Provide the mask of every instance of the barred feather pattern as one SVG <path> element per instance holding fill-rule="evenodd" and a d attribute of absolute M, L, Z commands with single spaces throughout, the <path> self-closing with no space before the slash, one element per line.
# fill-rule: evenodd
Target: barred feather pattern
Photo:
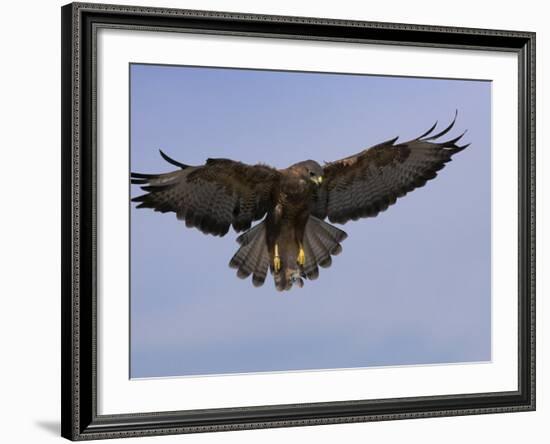
<path fill-rule="evenodd" d="M 253 221 L 261 219 L 266 213 L 269 207 L 273 186 L 278 182 L 280 174 L 276 169 L 263 165 L 249 165 L 227 159 L 208 159 L 204 166 L 187 166 L 176 161 L 161 153 L 168 162 L 181 167 L 177 171 L 161 174 L 151 174 L 131 173 L 131 183 L 140 185 L 147 193 L 133 198 L 132 202 L 139 202 L 138 208 L 151 208 L 162 213 L 172 212 L 189 227 L 195 227 L 204 233 L 220 236 L 226 235 L 231 225 L 237 232 L 249 229 Z"/>
<path fill-rule="evenodd" d="M 347 234 L 343 231 L 311 215 L 306 224 L 304 235 L 304 241 L 305 263 L 303 267 L 303 272 L 306 278 L 313 280 L 317 278 L 319 274 L 318 266 L 324 268 L 328 268 L 332 263 L 332 256 L 336 256 L 342 252 L 341 242 L 347 238 Z"/>
<path fill-rule="evenodd" d="M 438 172 L 450 161 L 452 156 L 466 148 L 469 144 L 460 146 L 456 144 L 464 134 L 453 139 L 442 142 L 434 141 L 449 132 L 454 125 L 457 115 L 448 127 L 436 134 L 432 134 L 436 125 L 417 138 L 400 144 L 395 144 L 397 138 L 378 144 L 355 155 L 324 165 L 324 185 L 318 190 L 315 197 L 313 214 L 322 219 L 326 217 L 333 223 L 345 223 L 350 220 L 375 216 L 395 203 L 398 198 L 417 188 L 424 186 L 426 182 L 436 177 Z"/>
<path fill-rule="evenodd" d="M 252 274 L 252 282 L 255 287 L 262 286 L 265 281 L 269 264 L 269 255 L 266 242 L 266 236 L 265 221 L 258 224 L 247 231 L 237 238 L 237 242 L 241 245 L 239 249 L 231 259 L 229 265 L 232 268 L 237 269 L 237 276 L 242 279 L 245 279 Z"/>

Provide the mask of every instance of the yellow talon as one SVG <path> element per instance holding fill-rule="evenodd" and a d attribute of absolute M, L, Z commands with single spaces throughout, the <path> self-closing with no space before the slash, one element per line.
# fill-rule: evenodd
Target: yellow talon
<path fill-rule="evenodd" d="M 280 271 L 281 267 L 281 262 L 278 250 L 278 246 L 279 245 L 275 244 L 274 251 L 274 258 L 273 260 L 274 270 L 276 273 Z"/>
<path fill-rule="evenodd" d="M 304 250 L 302 246 L 300 246 L 299 253 L 298 252 L 297 262 L 300 266 L 304 266 L 305 264 L 305 254 Z"/>
<path fill-rule="evenodd" d="M 279 257 L 280 256 L 275 256 L 274 259 L 274 268 L 275 272 L 279 272 L 281 268 L 281 261 Z"/>

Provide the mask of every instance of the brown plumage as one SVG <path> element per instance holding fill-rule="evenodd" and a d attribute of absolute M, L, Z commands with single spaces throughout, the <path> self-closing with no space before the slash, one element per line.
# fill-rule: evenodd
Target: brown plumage
<path fill-rule="evenodd" d="M 229 263 L 242 279 L 252 275 L 252 283 L 257 287 L 264 283 L 269 269 L 273 275 L 277 290 L 288 290 L 295 284 L 301 287 L 304 279 L 317 279 L 320 267 L 329 267 L 333 257 L 342 251 L 341 243 L 347 236 L 345 232 L 325 222 L 325 218 L 334 223 L 343 223 L 365 217 L 373 217 L 395 203 L 396 199 L 434 178 L 454 154 L 469 146 L 456 144 L 463 135 L 444 142 L 435 141 L 450 131 L 456 121 L 456 114 L 451 124 L 441 132 L 432 135 L 436 125 L 420 136 L 407 142 L 396 144 L 396 138 L 364 150 L 357 154 L 322 166 L 312 160 L 303 161 L 281 170 L 264 165 L 250 165 L 227 159 L 208 159 L 203 166 L 189 166 L 173 160 L 160 151 L 163 158 L 180 169 L 162 174 L 131 173 L 131 182 L 140 186 L 146 193 L 131 200 L 140 204 L 136 208 L 149 208 L 162 212 L 173 212 L 190 227 L 195 227 L 207 234 L 224 236 L 232 225 L 236 232 L 246 231 L 236 239 L 241 246 Z M 262 222 L 251 228 L 253 222 L 263 218 Z"/>

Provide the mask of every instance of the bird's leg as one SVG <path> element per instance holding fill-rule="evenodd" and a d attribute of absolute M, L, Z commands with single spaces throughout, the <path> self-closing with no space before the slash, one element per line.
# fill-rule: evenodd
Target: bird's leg
<path fill-rule="evenodd" d="M 303 246 L 300 242 L 299 246 L 299 250 L 297 260 L 298 265 L 303 266 L 305 265 L 305 252 L 303 248 Z"/>
<path fill-rule="evenodd" d="M 274 270 L 276 273 L 280 271 L 281 267 L 281 262 L 279 254 L 278 245 L 279 244 L 275 243 L 274 248 L 274 258 L 273 260 Z"/>

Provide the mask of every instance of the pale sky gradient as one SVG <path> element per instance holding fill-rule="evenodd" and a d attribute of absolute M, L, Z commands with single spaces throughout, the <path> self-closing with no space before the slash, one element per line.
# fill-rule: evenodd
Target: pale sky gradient
<path fill-rule="evenodd" d="M 253 164 L 261 161 L 280 168 L 305 159 L 333 161 L 398 135 L 405 141 L 419 135 L 439 119 L 439 129 L 448 124 L 458 108 L 458 120 L 449 138 L 468 130 L 464 140 L 473 143 L 423 188 L 413 191 L 377 217 L 339 225 L 349 235 L 330 269 L 321 269 L 319 278 L 289 292 L 276 292 L 270 275 L 262 288 L 253 288 L 250 279 L 239 280 L 227 264 L 238 247 L 232 230 L 223 238 L 207 236 L 177 220 L 174 213 L 163 214 L 131 206 L 131 377 L 148 377 L 465 362 L 491 360 L 491 82 L 452 80 L 144 65 L 131 65 L 131 171 L 150 173 L 167 172 L 175 169 L 158 155 L 159 148 L 183 163 L 202 165 L 207 157 L 226 157 Z M 131 197 L 142 193 L 137 186 L 131 186 Z"/>

